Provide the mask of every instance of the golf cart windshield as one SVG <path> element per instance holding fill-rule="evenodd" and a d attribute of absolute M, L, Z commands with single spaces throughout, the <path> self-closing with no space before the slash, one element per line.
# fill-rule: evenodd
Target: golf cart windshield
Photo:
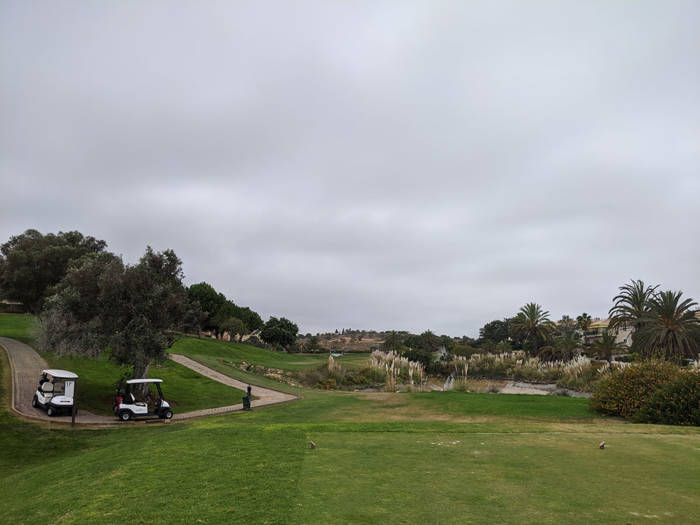
<path fill-rule="evenodd" d="M 152 381 L 131 380 L 126 382 L 125 388 L 120 389 L 127 403 L 136 402 L 154 402 L 163 398 L 161 389 L 160 388 L 160 380 Z"/>
<path fill-rule="evenodd" d="M 65 392 L 65 383 L 64 379 L 54 378 L 52 382 L 53 384 L 53 391 L 54 396 L 63 395 Z"/>

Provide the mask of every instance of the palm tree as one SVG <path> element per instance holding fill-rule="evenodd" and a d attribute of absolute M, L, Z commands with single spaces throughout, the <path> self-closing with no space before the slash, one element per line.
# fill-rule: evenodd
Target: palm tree
<path fill-rule="evenodd" d="M 559 354 L 559 358 L 563 360 L 570 360 L 576 355 L 576 350 L 580 348 L 582 343 L 579 333 L 571 332 L 558 337 L 555 342 L 555 346 Z"/>
<path fill-rule="evenodd" d="M 647 357 L 655 357 L 678 361 L 684 357 L 695 357 L 700 347 L 700 320 L 696 317 L 694 309 L 698 304 L 690 298 L 681 301 L 682 292 L 669 290 L 658 293 L 649 300 L 649 309 L 641 319 L 639 332 L 635 334 L 634 340 L 638 345 L 639 351 Z"/>
<path fill-rule="evenodd" d="M 578 327 L 583 331 L 588 331 L 592 323 L 592 319 L 590 315 L 585 312 L 578 316 L 577 315 L 576 323 Z"/>
<path fill-rule="evenodd" d="M 562 335 L 568 334 L 574 332 L 576 328 L 576 321 L 568 315 L 563 315 L 561 319 L 558 323 L 559 330 Z"/>
<path fill-rule="evenodd" d="M 592 319 L 590 315 L 585 312 L 578 316 L 577 315 L 576 323 L 577 327 L 582 330 L 583 337 L 583 341 L 585 346 L 589 346 L 589 341 L 586 332 L 589 330 L 592 323 Z"/>
<path fill-rule="evenodd" d="M 555 324 L 550 320 L 548 311 L 543 311 L 540 305 L 532 302 L 522 307 L 516 316 L 513 321 L 513 327 L 516 331 L 524 336 L 525 343 L 529 342 L 532 348 L 532 355 L 537 355 L 538 340 L 546 341 L 555 328 Z"/>
<path fill-rule="evenodd" d="M 636 331 L 640 329 L 642 325 L 644 317 L 649 313 L 650 301 L 655 295 L 658 285 L 652 286 L 646 286 L 642 280 L 632 280 L 631 283 L 619 287 L 620 293 L 613 298 L 614 305 L 609 311 L 608 315 L 610 319 L 609 329 L 629 326 L 633 327 Z"/>
<path fill-rule="evenodd" d="M 598 358 L 604 359 L 610 362 L 615 352 L 625 349 L 625 346 L 621 343 L 616 341 L 616 338 L 614 334 L 608 330 L 607 330 L 602 333 L 602 338 L 593 343 L 592 347 Z"/>

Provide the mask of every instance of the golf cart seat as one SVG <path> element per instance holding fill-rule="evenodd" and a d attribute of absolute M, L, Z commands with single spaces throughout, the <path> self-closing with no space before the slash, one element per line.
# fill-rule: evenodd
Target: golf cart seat
<path fill-rule="evenodd" d="M 54 386 L 53 383 L 47 382 L 46 382 L 42 384 L 40 388 L 42 392 L 45 397 L 52 397 L 53 395 Z"/>
<path fill-rule="evenodd" d="M 135 397 L 133 393 L 129 393 L 129 399 L 128 404 L 131 404 L 137 406 L 146 406 L 146 403 L 142 402 L 137 402 Z"/>

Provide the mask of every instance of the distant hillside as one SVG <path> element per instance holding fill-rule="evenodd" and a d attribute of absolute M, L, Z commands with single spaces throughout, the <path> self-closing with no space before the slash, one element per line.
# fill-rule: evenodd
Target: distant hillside
<path fill-rule="evenodd" d="M 318 334 L 314 336 L 307 334 L 298 338 L 298 343 L 304 346 L 308 346 L 312 338 L 316 338 L 318 342 L 318 346 L 321 351 L 344 351 L 371 352 L 372 350 L 381 348 L 386 336 L 386 332 L 364 331 L 351 331 L 349 330 L 344 333 L 334 333 Z"/>

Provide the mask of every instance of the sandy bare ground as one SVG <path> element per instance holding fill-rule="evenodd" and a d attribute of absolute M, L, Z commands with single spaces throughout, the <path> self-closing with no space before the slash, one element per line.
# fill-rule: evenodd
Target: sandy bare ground
<path fill-rule="evenodd" d="M 0 347 L 5 349 L 10 364 L 12 380 L 11 401 L 11 409 L 21 415 L 28 418 L 56 422 L 70 423 L 71 419 L 70 415 L 49 417 L 43 410 L 32 408 L 31 401 L 37 386 L 40 370 L 47 368 L 47 363 L 31 346 L 10 338 L 0 337 Z M 232 387 L 245 391 L 247 384 L 224 375 L 182 355 L 171 354 L 169 358 L 211 379 Z M 253 408 L 295 400 L 296 396 L 256 386 L 252 388 L 252 394 L 258 398 L 252 401 Z M 174 415 L 173 420 L 183 420 L 227 413 L 242 410 L 242 403 L 234 405 L 200 410 Z M 80 408 L 75 423 L 87 425 L 117 425 L 121 423 L 113 417 L 93 414 Z M 78 397 L 80 391 L 78 379 Z"/>

